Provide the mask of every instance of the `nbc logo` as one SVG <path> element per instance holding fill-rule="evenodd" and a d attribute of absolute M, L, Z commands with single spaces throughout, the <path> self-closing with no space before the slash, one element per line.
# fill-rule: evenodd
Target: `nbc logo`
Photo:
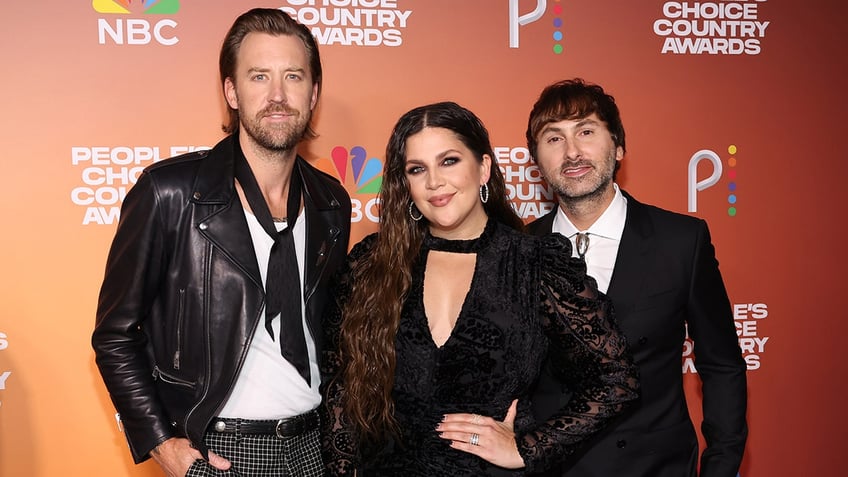
<path fill-rule="evenodd" d="M 173 35 L 173 30 L 177 27 L 177 23 L 171 19 L 162 19 L 152 23 L 145 19 L 114 17 L 98 19 L 98 43 L 104 46 L 108 42 L 118 45 L 146 45 L 154 41 L 162 45 L 170 46 L 179 42 L 178 38 Z M 92 0 L 92 6 L 95 11 L 102 14 L 119 15 L 171 15 L 177 13 L 180 8 L 180 0 Z"/>
<path fill-rule="evenodd" d="M 351 199 L 352 207 L 352 222 L 358 222 L 365 218 L 374 223 L 379 221 L 376 195 L 380 190 L 382 183 L 383 161 L 376 157 L 370 157 L 363 146 L 355 146 L 349 149 L 341 146 L 336 146 L 331 150 L 330 159 L 322 158 L 317 161 L 316 166 L 320 169 L 339 178 L 348 190 L 353 192 Z"/>
<path fill-rule="evenodd" d="M 377 194 L 382 184 L 382 173 L 383 165 L 381 160 L 375 157 L 367 158 L 368 154 L 364 148 L 360 146 L 355 146 L 348 150 L 340 146 L 338 146 L 332 149 L 331 155 L 332 161 L 338 176 L 342 183 L 348 185 L 348 165 L 349 163 L 356 194 Z"/>

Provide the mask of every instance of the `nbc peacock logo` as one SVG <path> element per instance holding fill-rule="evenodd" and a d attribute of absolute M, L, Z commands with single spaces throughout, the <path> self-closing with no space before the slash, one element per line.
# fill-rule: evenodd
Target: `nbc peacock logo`
<path fill-rule="evenodd" d="M 96 12 L 108 15 L 102 18 L 98 18 L 98 44 L 103 45 L 147 45 L 151 43 L 157 43 L 164 46 L 172 46 L 179 43 L 179 38 L 176 34 L 178 25 L 174 18 L 158 16 L 176 14 L 180 8 L 180 0 L 92 0 L 92 7 Z M 148 15 L 158 15 L 153 17 Z"/>
<path fill-rule="evenodd" d="M 178 12 L 180 8 L 180 4 L 179 0 L 92 0 L 92 6 L 96 12 L 110 14 L 161 14 L 165 15 L 174 14 Z"/>
<path fill-rule="evenodd" d="M 319 158 L 314 165 L 321 170 L 338 178 L 351 194 L 351 223 L 364 222 L 379 223 L 379 200 L 377 196 L 382 185 L 383 161 L 376 157 L 371 157 L 363 146 L 356 146 L 349 148 L 342 146 L 336 146 L 331 151 L 330 158 Z"/>
<path fill-rule="evenodd" d="M 377 194 L 380 190 L 382 183 L 383 161 L 376 157 L 370 157 L 365 148 L 361 146 L 355 146 L 348 149 L 342 146 L 337 146 L 332 149 L 330 161 L 336 175 L 344 185 L 357 194 Z M 328 159 L 322 159 L 318 161 L 326 163 Z M 321 168 L 327 170 L 326 166 Z"/>

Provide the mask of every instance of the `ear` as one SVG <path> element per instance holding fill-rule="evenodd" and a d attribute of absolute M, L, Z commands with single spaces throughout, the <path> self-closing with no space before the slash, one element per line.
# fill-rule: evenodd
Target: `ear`
<path fill-rule="evenodd" d="M 318 100 L 319 85 L 316 83 L 314 84 L 313 85 L 312 92 L 312 96 L 310 104 L 310 110 L 314 110 Z"/>
<path fill-rule="evenodd" d="M 621 146 L 617 146 L 616 149 L 616 155 L 615 160 L 620 162 L 623 159 L 624 155 L 624 150 Z"/>
<path fill-rule="evenodd" d="M 225 98 L 229 106 L 233 109 L 238 110 L 238 99 L 236 90 L 235 85 L 230 77 L 227 77 L 224 81 L 224 90 Z"/>
<path fill-rule="evenodd" d="M 482 161 L 480 165 L 481 169 L 481 186 L 488 183 L 491 174 L 492 160 L 491 156 L 487 154 L 483 154 Z"/>

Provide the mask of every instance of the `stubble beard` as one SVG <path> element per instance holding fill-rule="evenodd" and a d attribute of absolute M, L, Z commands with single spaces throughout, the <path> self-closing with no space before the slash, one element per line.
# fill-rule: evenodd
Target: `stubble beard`
<path fill-rule="evenodd" d="M 294 149 L 303 138 L 311 118 L 311 111 L 308 111 L 305 115 L 296 110 L 285 105 L 268 106 L 260 112 L 252 119 L 241 123 L 247 135 L 259 146 L 267 150 L 275 152 L 290 151 Z M 287 114 L 294 114 L 291 120 L 272 127 L 262 125 L 262 119 L 273 112 L 281 112 Z"/>
<path fill-rule="evenodd" d="M 548 181 L 563 204 L 576 205 L 593 202 L 603 198 L 612 185 L 615 168 L 615 159 L 616 151 L 612 150 L 605 164 L 610 166 L 596 175 L 592 173 L 578 179 L 561 179 L 564 169 L 582 165 L 592 165 L 578 162 L 564 164 L 558 171 L 557 181 Z M 592 170 L 598 172 L 596 168 Z"/>

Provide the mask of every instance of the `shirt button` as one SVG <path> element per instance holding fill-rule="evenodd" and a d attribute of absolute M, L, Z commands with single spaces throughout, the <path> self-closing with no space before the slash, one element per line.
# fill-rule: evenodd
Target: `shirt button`
<path fill-rule="evenodd" d="M 615 443 L 618 448 L 622 448 L 626 447 L 627 443 L 626 440 L 625 440 L 621 439 L 623 440 L 619 440 Z"/>

